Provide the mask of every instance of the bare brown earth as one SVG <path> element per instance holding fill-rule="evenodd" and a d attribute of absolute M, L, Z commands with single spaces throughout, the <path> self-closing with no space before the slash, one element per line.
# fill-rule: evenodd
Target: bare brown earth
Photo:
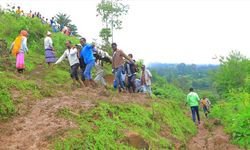
<path fill-rule="evenodd" d="M 8 121 L 0 123 L 0 150 L 14 150 L 19 149 L 23 150 L 36 149 L 49 149 L 49 139 L 56 135 L 68 130 L 72 129 L 77 128 L 77 125 L 72 122 L 57 116 L 57 112 L 62 108 L 67 107 L 74 111 L 83 110 L 88 110 L 96 106 L 96 102 L 101 100 L 114 103 L 131 103 L 148 104 L 152 100 L 148 96 L 139 94 L 132 94 L 132 95 L 124 93 L 120 95 L 108 91 L 103 88 L 89 89 L 91 88 L 85 88 L 81 89 L 79 88 L 75 90 L 75 91 L 63 94 L 63 92 L 61 96 L 50 98 L 46 98 L 42 100 L 38 100 L 31 103 L 26 104 L 30 106 L 21 107 L 27 109 L 25 113 L 20 113 L 23 115 L 19 115 Z M 13 93 L 18 95 L 18 92 Z"/>
<path fill-rule="evenodd" d="M 17 90 L 12 90 L 12 98 L 17 104 L 21 94 L 22 96 L 22 101 L 17 106 L 18 115 L 9 120 L 4 122 L 0 122 L 0 150 L 13 150 L 20 149 L 18 150 L 49 149 L 50 139 L 67 131 L 78 127 L 74 122 L 58 117 L 57 112 L 61 109 L 66 107 L 77 113 L 82 110 L 87 111 L 95 107 L 98 101 L 103 101 L 120 104 L 125 103 L 135 103 L 149 107 L 152 100 L 147 95 L 141 94 L 129 94 L 125 93 L 117 94 L 104 89 L 103 87 L 98 87 L 94 89 L 86 88 L 79 88 L 73 91 L 62 92 L 58 92 L 51 97 L 40 100 L 30 100 L 29 94 L 23 95 Z M 206 123 L 202 122 L 198 127 L 198 134 L 191 139 L 186 146 L 187 149 L 192 150 L 241 150 L 237 147 L 229 143 L 229 136 L 223 133 L 223 126 L 217 126 L 212 129 L 207 127 Z M 126 133 L 127 137 L 126 142 L 132 146 L 139 149 L 147 149 L 150 147 L 147 143 L 139 134 L 128 131 Z M 179 149 L 186 147 L 175 139 L 168 136 L 168 127 L 163 127 L 163 131 L 161 131 L 162 136 L 169 138 L 176 143 L 174 148 Z M 44 75 L 40 73 L 45 71 L 43 67 L 39 65 L 39 68 L 32 72 L 28 77 L 36 76 L 37 78 Z M 113 76 L 107 76 L 106 79 L 108 83 L 112 85 L 114 80 Z M 43 81 L 36 80 L 37 84 Z"/>
<path fill-rule="evenodd" d="M 211 121 L 206 122 L 202 121 L 201 124 L 196 128 L 198 128 L 198 132 L 196 136 L 195 136 L 188 142 L 187 147 L 188 150 L 241 150 L 241 149 L 234 145 L 230 144 L 230 137 L 226 134 L 223 132 L 223 128 L 221 125 L 217 125 L 216 121 L 213 120 Z M 216 125 L 213 127 L 211 127 L 211 125 Z"/>
<path fill-rule="evenodd" d="M 22 150 L 43 149 L 49 149 L 50 139 L 59 134 L 63 134 L 65 131 L 77 128 L 77 125 L 68 120 L 58 117 L 57 112 L 61 109 L 65 107 L 69 108 L 77 113 L 78 110 L 83 110 L 87 111 L 96 106 L 96 102 L 101 100 L 113 103 L 135 103 L 150 107 L 150 102 L 152 101 L 147 95 L 139 94 L 128 94 L 124 93 L 120 94 L 110 92 L 100 87 L 95 89 L 85 88 L 81 89 L 79 88 L 72 92 L 64 93 L 57 97 L 47 98 L 29 103 L 26 104 L 30 106 L 22 107 L 26 109 L 26 113 L 22 113 L 10 120 L 0 123 L 0 150 L 14 150 L 18 149 Z M 212 128 L 208 127 L 215 122 L 211 121 L 201 122 L 201 123 L 198 127 L 198 133 L 190 140 L 186 146 L 187 150 L 241 150 L 236 146 L 229 143 L 230 137 L 223 132 L 223 127 L 219 125 Z M 135 133 L 131 134 L 129 132 L 127 142 L 131 145 L 138 148 L 148 148 L 147 144 L 140 136 Z M 184 147 L 176 139 L 176 149 L 180 149 Z M 18 95 L 18 92 L 15 92 L 14 95 Z"/>

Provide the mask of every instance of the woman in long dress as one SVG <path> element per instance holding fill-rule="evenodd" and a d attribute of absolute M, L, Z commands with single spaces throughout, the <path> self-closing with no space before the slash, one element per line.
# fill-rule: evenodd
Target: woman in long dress
<path fill-rule="evenodd" d="M 15 57 L 16 55 L 16 68 L 18 73 L 22 74 L 25 68 L 25 64 L 24 55 L 26 53 L 28 53 L 27 40 L 28 32 L 26 30 L 22 30 L 18 36 L 17 36 L 15 40 L 12 44 L 11 49 L 12 49 L 12 53 Z"/>
<path fill-rule="evenodd" d="M 47 62 L 50 68 L 51 64 L 56 62 L 55 51 L 53 47 L 53 42 L 51 36 L 52 35 L 51 32 L 48 31 L 47 34 L 46 39 L 45 37 L 44 41 L 45 52 L 46 64 Z"/>

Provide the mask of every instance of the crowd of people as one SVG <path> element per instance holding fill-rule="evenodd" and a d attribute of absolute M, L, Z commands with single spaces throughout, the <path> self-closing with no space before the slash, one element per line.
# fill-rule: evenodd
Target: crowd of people
<path fill-rule="evenodd" d="M 152 95 L 151 84 L 152 76 L 151 72 L 147 69 L 145 65 L 140 66 L 141 72 L 139 73 L 139 69 L 134 59 L 132 54 L 126 55 L 123 50 L 119 49 L 118 48 L 116 43 L 112 43 L 111 45 L 113 52 L 112 57 L 106 52 L 97 48 L 94 43 L 88 44 L 85 38 L 80 38 L 79 44 L 73 45 L 70 40 L 65 41 L 65 45 L 66 49 L 59 59 L 56 58 L 56 51 L 53 45 L 52 33 L 48 31 L 44 40 L 45 58 L 46 62 L 51 69 L 67 58 L 70 66 L 71 71 L 70 75 L 73 81 L 73 87 L 76 88 L 79 84 L 79 87 L 95 87 L 99 84 L 103 86 L 104 88 L 108 88 L 107 84 L 105 80 L 104 62 L 112 63 L 112 72 L 115 78 L 112 86 L 120 92 L 125 92 L 136 93 L 138 92 L 147 93 L 151 96 Z M 191 87 L 187 96 L 186 103 L 190 106 L 192 115 L 192 119 L 195 124 L 200 124 L 199 105 L 203 110 L 206 118 L 208 118 L 208 114 L 210 113 L 211 102 L 208 98 L 204 97 L 201 100 L 198 95 Z M 23 74 L 25 67 L 24 54 L 28 52 L 27 41 L 28 31 L 22 30 L 15 40 L 11 46 L 12 53 L 16 58 L 16 67 L 19 74 Z M 36 17 L 40 18 L 44 24 L 50 24 L 53 32 L 57 32 L 60 27 L 56 22 L 54 16 L 49 22 L 47 18 L 44 21 L 44 19 L 38 11 L 38 13 L 30 11 L 26 16 L 32 18 Z M 70 35 L 69 30 L 65 26 L 62 31 L 65 34 Z M 23 11 L 18 7 L 16 13 L 20 15 L 24 15 Z M 92 71 L 95 66 L 96 74 L 94 80 L 92 77 Z M 141 76 L 138 79 L 138 74 Z"/>
<path fill-rule="evenodd" d="M 46 36 L 44 40 L 45 58 L 46 62 L 49 67 L 54 66 L 58 64 L 66 58 L 68 59 L 71 69 L 71 77 L 73 80 L 73 84 L 75 87 L 78 83 L 82 87 L 83 85 L 90 86 L 94 86 L 100 82 L 107 89 L 107 84 L 104 78 L 105 74 L 103 67 L 103 61 L 112 63 L 112 71 L 115 77 L 114 84 L 114 88 L 118 89 L 119 92 L 125 92 L 127 91 L 131 93 L 140 92 L 147 92 L 152 96 L 151 87 L 151 80 L 152 76 L 149 70 L 145 68 L 145 64 L 141 68 L 141 77 L 137 78 L 139 69 L 138 68 L 132 54 L 126 55 L 122 50 L 118 49 L 116 43 L 112 43 L 113 55 L 112 57 L 106 52 L 96 48 L 95 44 L 87 44 L 85 38 L 81 38 L 78 45 L 72 45 L 71 41 L 65 41 L 66 49 L 62 56 L 57 60 L 55 51 L 56 52 L 53 46 L 52 33 L 60 31 L 62 28 L 61 32 L 67 35 L 71 35 L 70 28 L 65 26 L 61 28 L 61 27 L 53 16 L 50 20 L 44 17 L 38 12 L 32 12 L 26 13 L 18 6 L 15 12 L 17 15 L 24 16 L 31 18 L 39 18 L 43 24 L 47 24 L 51 26 L 52 32 L 48 31 Z M 27 43 L 27 39 L 28 31 L 22 30 L 13 43 L 11 47 L 12 49 L 12 54 L 16 56 L 16 65 L 18 73 L 23 73 L 24 69 L 24 54 L 28 52 Z M 92 80 L 91 72 L 94 66 L 96 70 L 96 77 Z M 77 77 L 80 73 L 81 78 Z M 80 68 L 80 72 L 78 72 L 78 68 Z"/>
<path fill-rule="evenodd" d="M 47 25 L 51 26 L 51 28 L 53 32 L 61 32 L 66 35 L 71 36 L 74 34 L 72 33 L 70 28 L 66 26 L 62 26 L 56 21 L 55 17 L 53 17 L 50 19 L 46 18 L 39 12 L 32 12 L 31 10 L 27 13 L 26 13 L 22 10 L 20 6 L 18 6 L 15 12 L 17 15 L 21 16 L 25 16 L 31 18 L 39 18 L 43 24 L 47 24 Z"/>
<path fill-rule="evenodd" d="M 139 71 L 138 66 L 137 66 L 132 54 L 126 55 L 122 50 L 118 48 L 116 43 L 112 43 L 111 45 L 113 52 L 112 57 L 106 52 L 99 49 L 93 44 L 88 44 L 85 38 L 80 38 L 79 44 L 73 45 L 70 40 L 65 41 L 65 45 L 66 49 L 59 59 L 56 58 L 56 51 L 53 45 L 52 33 L 48 31 L 44 40 L 45 58 L 46 62 L 51 69 L 67 58 L 70 66 L 71 72 L 70 74 L 73 81 L 73 88 L 86 86 L 89 87 L 95 87 L 99 84 L 103 85 L 103 87 L 107 88 L 107 84 L 104 77 L 105 75 L 104 66 L 104 62 L 108 62 L 112 64 L 112 71 L 115 78 L 113 86 L 120 92 L 127 92 L 134 93 L 139 92 L 148 93 L 151 97 L 152 93 L 151 88 L 151 83 L 152 75 L 148 69 L 146 69 L 145 65 L 142 65 L 141 70 L 141 74 L 140 78 L 137 78 L 137 74 Z M 27 41 L 28 31 L 22 30 L 15 40 L 11 46 L 12 53 L 16 58 L 16 67 L 18 73 L 22 74 L 25 68 L 25 63 L 24 54 L 28 52 Z M 95 66 L 96 71 L 96 75 L 94 79 L 92 77 L 92 71 Z"/>

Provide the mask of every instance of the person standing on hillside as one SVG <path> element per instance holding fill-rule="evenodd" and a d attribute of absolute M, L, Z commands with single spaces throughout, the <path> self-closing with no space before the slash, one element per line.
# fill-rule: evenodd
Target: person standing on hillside
<path fill-rule="evenodd" d="M 191 107 L 192 117 L 194 123 L 196 123 L 196 115 L 198 120 L 197 126 L 199 124 L 200 124 L 199 108 L 199 100 L 200 100 L 198 95 L 195 91 L 194 93 L 194 89 L 192 88 L 189 89 L 190 93 L 187 95 L 186 104 L 187 104 Z"/>
<path fill-rule="evenodd" d="M 80 81 L 78 75 L 79 61 L 78 56 L 78 52 L 76 48 L 72 47 L 71 43 L 72 42 L 68 40 L 67 42 L 66 40 L 66 46 L 67 48 L 63 54 L 57 61 L 55 64 L 57 64 L 64 60 L 67 56 L 71 69 L 71 77 L 73 80 L 73 89 L 75 85 L 76 87 L 76 82 L 78 82 L 82 88 L 83 84 L 81 80 Z"/>
<path fill-rule="evenodd" d="M 90 84 L 93 88 L 96 84 L 95 83 L 92 79 L 91 72 L 92 69 L 95 65 L 95 58 L 93 54 L 93 45 L 89 44 L 86 43 L 86 39 L 85 38 L 81 38 L 80 43 L 81 41 L 82 47 L 82 51 L 81 49 L 80 57 L 83 58 L 84 61 L 86 65 L 86 67 L 83 74 L 84 74 L 86 86 L 90 86 Z"/>
<path fill-rule="evenodd" d="M 27 15 L 27 17 L 32 18 L 32 11 L 30 9 L 30 11 Z"/>
<path fill-rule="evenodd" d="M 24 11 L 20 9 L 20 6 L 18 6 L 16 11 L 16 15 L 17 14 L 21 16 L 23 12 Z"/>
<path fill-rule="evenodd" d="M 126 55 L 123 51 L 117 48 L 117 44 L 116 43 L 112 43 L 111 45 L 113 50 L 112 65 L 112 69 L 115 75 L 115 79 L 117 84 L 117 88 L 120 89 L 117 91 L 121 92 L 125 92 L 125 88 L 124 84 L 122 80 L 122 72 L 124 72 L 124 62 L 123 58 L 127 59 L 128 60 L 133 64 L 134 63 L 132 59 Z"/>
<path fill-rule="evenodd" d="M 142 65 L 141 70 L 142 68 L 141 75 L 141 83 L 143 90 L 144 94 L 145 92 L 149 93 L 150 96 L 152 96 L 151 83 L 152 76 L 151 72 L 147 69 L 146 69 L 145 65 Z"/>
<path fill-rule="evenodd" d="M 200 104 L 201 102 L 201 107 L 203 110 L 206 117 L 207 119 L 208 117 L 208 113 L 210 113 L 209 110 L 210 104 L 211 104 L 209 100 L 204 96 L 202 100 L 201 98 Z"/>
<path fill-rule="evenodd" d="M 136 75 L 137 69 L 138 71 L 136 64 L 135 64 L 135 60 L 133 60 L 134 63 L 130 63 L 129 61 L 126 61 L 124 67 L 125 65 L 125 70 L 127 77 L 127 86 L 130 93 L 133 93 L 131 92 L 135 93 L 136 88 L 135 83 Z M 127 55 L 132 59 L 133 59 L 133 55 L 131 54 Z"/>
<path fill-rule="evenodd" d="M 13 43 L 12 42 L 11 49 L 12 55 L 16 56 L 16 64 L 17 72 L 21 74 L 22 74 L 25 68 L 25 64 L 24 55 L 26 53 L 28 53 L 27 40 L 28 32 L 26 30 L 22 30 L 19 35 L 18 35 Z"/>
<path fill-rule="evenodd" d="M 48 31 L 47 34 L 46 38 L 44 40 L 45 53 L 46 63 L 48 63 L 49 68 L 53 62 L 54 64 L 56 61 L 55 53 L 55 49 L 53 47 L 53 42 L 51 36 L 52 35 L 51 32 Z"/>
<path fill-rule="evenodd" d="M 85 65 L 83 58 L 80 57 L 80 56 L 82 49 L 82 44 L 77 44 L 76 47 L 78 51 L 78 60 L 79 58 L 80 67 L 81 73 L 80 71 L 81 79 L 84 83 L 85 81 L 84 72 L 86 67 L 86 63 Z"/>

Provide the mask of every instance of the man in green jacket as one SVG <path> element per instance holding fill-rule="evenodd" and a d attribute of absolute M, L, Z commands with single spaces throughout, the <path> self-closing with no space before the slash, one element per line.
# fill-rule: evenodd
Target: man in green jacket
<path fill-rule="evenodd" d="M 194 89 L 192 88 L 190 88 L 190 92 L 187 96 L 187 98 L 186 103 L 189 104 L 190 108 L 191 106 L 192 118 L 194 122 L 195 124 L 196 122 L 196 118 L 195 114 L 196 116 L 197 114 L 198 124 L 200 124 L 199 107 L 199 99 L 200 101 L 198 94 L 194 92 Z"/>

